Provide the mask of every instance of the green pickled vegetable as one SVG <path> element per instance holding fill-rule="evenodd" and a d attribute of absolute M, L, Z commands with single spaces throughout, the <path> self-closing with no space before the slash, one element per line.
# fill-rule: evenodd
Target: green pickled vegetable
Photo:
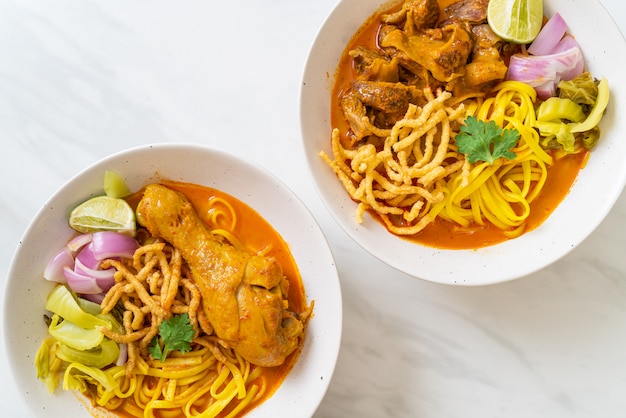
<path fill-rule="evenodd" d="M 586 150 L 590 150 L 596 145 L 599 139 L 600 135 L 600 131 L 599 127 L 596 126 L 595 128 L 585 132 L 582 135 L 582 139 L 581 141 Z"/>
<path fill-rule="evenodd" d="M 571 100 L 577 104 L 584 105 L 593 106 L 596 101 L 598 93 L 598 85 L 589 72 L 585 72 L 571 80 L 565 81 L 560 81 L 558 84 L 559 97 Z"/>
<path fill-rule="evenodd" d="M 87 382 L 105 382 L 110 385 L 113 381 L 111 376 L 104 373 L 98 369 L 112 365 L 120 357 L 120 349 L 118 343 L 105 337 L 101 331 L 103 327 L 118 332 L 123 331 L 119 322 L 110 314 L 103 314 L 100 305 L 78 297 L 64 285 L 58 285 L 49 293 L 45 308 L 53 313 L 47 322 L 50 336 L 44 340 L 37 353 L 35 363 L 38 378 L 44 382 L 51 393 L 56 389 L 62 376 L 64 388 L 84 390 Z"/>
<path fill-rule="evenodd" d="M 52 321 L 48 329 L 51 336 L 61 343 L 77 350 L 88 350 L 100 345 L 104 339 L 104 335 L 99 328 L 93 328 L 87 329 L 78 326 L 68 320 L 63 320 L 59 315 L 55 314 L 52 317 Z"/>
<path fill-rule="evenodd" d="M 102 368 L 113 363 L 118 359 L 120 352 L 119 345 L 114 341 L 109 339 L 105 339 L 97 347 L 89 350 L 82 350 L 73 348 L 60 343 L 55 354 L 61 359 L 69 363 L 78 363 L 91 367 Z"/>
<path fill-rule="evenodd" d="M 104 371 L 97 368 L 83 365 L 79 363 L 71 363 L 67 368 L 64 374 L 63 387 L 64 390 L 76 390 L 83 392 L 87 390 L 87 383 L 100 383 L 109 391 L 113 391 L 117 386 L 113 376 L 112 370 L 108 369 Z M 118 365 L 112 369 L 117 369 Z"/>
<path fill-rule="evenodd" d="M 120 329 L 121 327 L 117 322 L 112 315 L 108 314 L 104 315 L 96 315 L 89 313 L 82 309 L 77 299 L 71 291 L 65 285 L 57 285 L 48 296 L 45 307 L 48 310 L 58 315 L 64 319 L 82 328 L 87 329 L 102 327 L 109 329 Z"/>
<path fill-rule="evenodd" d="M 599 140 L 600 132 L 598 125 L 602 118 L 607 107 L 610 95 L 608 80 L 604 78 L 593 85 L 598 88 L 594 91 L 585 82 L 579 82 L 585 92 L 578 95 L 574 94 L 576 83 L 572 83 L 568 86 L 571 99 L 561 97 L 542 108 L 550 99 L 540 105 L 537 111 L 537 119 L 536 126 L 542 137 L 541 147 L 548 149 L 560 149 L 566 153 L 577 153 L 584 149 L 591 150 Z M 585 101 L 592 97 L 594 100 L 591 108 L 586 104 L 578 103 L 582 110 L 587 112 L 584 119 L 577 121 L 567 118 L 572 117 L 581 117 L 571 104 L 576 100 Z M 569 114 L 571 116 L 550 119 L 554 116 Z"/>
<path fill-rule="evenodd" d="M 103 326 L 111 329 L 113 325 L 105 320 L 84 311 L 80 306 L 74 296 L 67 287 L 63 285 L 59 285 L 50 293 L 47 299 L 45 307 L 48 310 L 71 322 L 80 327 L 87 329 L 99 326 Z"/>
<path fill-rule="evenodd" d="M 77 297 L 76 300 L 81 309 L 86 312 L 90 314 L 98 316 L 102 313 L 102 309 L 100 305 L 96 303 L 80 297 Z"/>
<path fill-rule="evenodd" d="M 537 121 L 561 121 L 580 122 L 585 119 L 585 115 L 581 106 L 570 99 L 555 97 L 551 97 L 540 104 L 536 114 Z"/>
<path fill-rule="evenodd" d="M 572 131 L 573 133 L 589 131 L 597 126 L 601 119 L 608 105 L 610 94 L 610 92 L 607 78 L 603 78 L 598 84 L 598 92 L 595 103 L 585 121 L 572 127 Z"/>
<path fill-rule="evenodd" d="M 60 379 L 59 374 L 52 370 L 54 367 L 53 365 L 54 359 L 51 353 L 51 348 L 56 342 L 51 338 L 46 338 L 36 353 L 35 363 L 37 374 L 37 378 L 43 381 L 50 393 L 53 393 L 59 383 Z"/>

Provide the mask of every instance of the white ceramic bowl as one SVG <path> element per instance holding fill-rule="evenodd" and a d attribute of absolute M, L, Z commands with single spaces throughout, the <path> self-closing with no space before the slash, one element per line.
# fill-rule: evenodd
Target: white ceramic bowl
<path fill-rule="evenodd" d="M 58 389 L 54 395 L 49 394 L 43 383 L 37 379 L 34 363 L 35 354 L 47 331 L 43 322 L 45 299 L 52 286 L 42 278 L 43 269 L 50 258 L 73 234 L 67 225 L 68 211 L 78 203 L 93 195 L 102 194 L 103 173 L 110 168 L 123 176 L 133 191 L 148 183 L 163 178 L 199 184 L 225 191 L 251 206 L 279 232 L 290 247 L 300 270 L 308 300 L 315 300 L 314 316 L 310 321 L 304 347 L 296 364 L 275 394 L 251 413 L 249 417 L 312 416 L 326 391 L 334 370 L 340 344 L 342 320 L 342 302 L 339 282 L 333 258 L 326 240 L 314 218 L 297 197 L 282 183 L 264 170 L 252 164 L 219 151 L 196 145 L 160 144 L 139 147 L 113 155 L 94 164 L 74 177 L 49 199 L 30 224 L 18 246 L 10 267 L 5 290 L 3 315 L 4 325 L 4 341 L 14 378 L 27 406 L 34 417 L 48 418 L 87 417 L 91 416 L 73 394 Z"/>
<path fill-rule="evenodd" d="M 626 45 L 622 35 L 606 11 L 597 0 L 588 0 L 583 6 L 578 0 L 544 0 L 546 15 L 551 16 L 557 11 L 563 16 L 582 49 L 587 67 L 596 78 L 607 76 L 612 94 L 607 111 L 601 123 L 602 136 L 587 165 L 581 172 L 569 194 L 550 217 L 540 227 L 517 238 L 497 245 L 475 250 L 443 250 L 417 245 L 392 235 L 378 222 L 366 215 L 362 224 L 358 224 L 355 219 L 356 204 L 352 201 L 332 171 L 319 156 L 321 149 L 330 155 L 330 93 L 339 59 L 347 43 L 363 22 L 386 2 L 379 0 L 340 0 L 321 28 L 312 46 L 303 74 L 300 102 L 300 117 L 304 147 L 313 180 L 323 201 L 332 215 L 347 234 L 367 251 L 389 265 L 412 276 L 435 282 L 460 285 L 482 285 L 515 279 L 542 269 L 565 255 L 584 240 L 606 216 L 621 193 L 626 181 L 626 142 L 623 137 L 626 130 L 625 112 L 618 110 L 625 108 L 626 80 L 623 75 L 623 69 L 626 65 Z"/>

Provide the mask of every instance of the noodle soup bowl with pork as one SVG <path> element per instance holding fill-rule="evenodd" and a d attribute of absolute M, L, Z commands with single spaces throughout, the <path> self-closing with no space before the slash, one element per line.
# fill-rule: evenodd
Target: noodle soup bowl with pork
<path fill-rule="evenodd" d="M 209 267 L 198 265 L 211 249 L 229 264 L 230 257 L 249 261 L 243 277 L 262 277 L 267 260 L 278 261 L 289 286 L 271 287 L 271 295 L 262 289 L 264 283 L 256 283 L 249 289 L 240 286 L 241 293 L 252 291 L 268 300 L 282 292 L 281 310 L 285 308 L 288 299 L 290 313 L 305 312 L 312 307 L 313 316 L 286 315 L 279 327 L 289 327 L 301 319 L 306 325 L 298 347 L 276 361 L 262 354 L 256 356 L 271 364 L 258 368 L 262 379 L 254 390 L 246 382 L 244 392 L 260 396 L 261 402 L 244 410 L 249 417 L 312 416 L 324 395 L 333 373 L 340 343 L 342 307 L 340 287 L 332 255 L 323 234 L 312 216 L 296 196 L 277 179 L 260 167 L 220 151 L 197 145 L 177 144 L 153 144 L 117 153 L 90 166 L 70 180 L 47 201 L 28 227 L 17 248 L 9 270 L 4 299 L 4 342 L 15 383 L 33 417 L 128 417 L 132 414 L 91 408 L 94 393 L 87 396 L 63 389 L 64 375 L 52 394 L 38 377 L 42 343 L 49 333 L 44 315 L 50 316 L 48 301 L 59 285 L 43 279 L 49 260 L 77 234 L 68 225 L 69 212 L 84 200 L 103 194 L 103 175 L 109 170 L 121 176 L 130 190 L 141 195 L 141 222 L 160 222 L 161 211 L 178 210 L 175 222 L 163 222 L 164 227 L 188 227 L 178 238 L 162 237 L 172 242 L 171 255 L 162 255 L 173 262 L 175 252 L 190 245 L 204 248 L 205 253 L 198 255 L 183 254 L 185 264 L 169 269 L 169 277 L 180 274 L 179 289 L 171 306 L 176 306 L 180 297 L 194 299 L 192 281 L 201 289 L 196 273 Z M 207 351 L 195 342 L 205 334 L 204 342 L 218 341 L 219 320 L 210 320 L 215 330 L 206 331 L 203 324 L 191 344 L 191 352 L 174 348 L 165 360 L 138 358 L 134 372 L 144 369 L 146 390 L 158 385 L 171 386 L 173 397 L 170 403 L 159 401 L 167 409 L 190 393 L 176 392 L 215 373 L 200 389 L 216 384 L 211 393 L 228 394 L 228 382 L 239 387 L 234 368 L 243 367 L 243 381 L 250 381 L 259 361 L 247 360 L 246 350 L 231 342 L 226 342 L 227 349 L 219 343 Z M 182 211 L 189 207 L 179 193 L 187 197 L 201 218 L 210 201 L 233 209 L 237 219 L 226 222 L 224 229 L 211 229 L 211 233 L 222 234 L 213 241 L 212 235 L 195 235 L 201 226 L 189 227 L 196 215 Z M 165 366 L 171 359 L 173 371 L 194 363 L 187 375 L 161 380 L 166 373 Z M 192 404 L 191 412 L 196 414 L 208 405 L 209 391 Z M 216 365 L 215 360 L 225 365 L 216 367 L 217 373 L 207 369 L 196 377 L 191 370 Z M 129 280 L 135 284 L 143 267 L 128 279 L 129 264 L 128 271 L 115 280 Z M 141 238 L 139 228 L 134 238 L 146 249 L 154 240 Z M 156 280 L 139 293 L 148 295 L 162 280 Z M 237 246 L 247 247 L 251 243 L 258 252 L 248 255 Z M 141 402 L 122 400 L 122 405 L 134 410 Z M 211 295 L 211 289 L 200 290 L 202 305 Z M 249 298 L 246 312 L 263 309 L 262 305 L 251 307 Z M 200 362 L 185 359 L 188 354 L 201 356 Z M 115 362 L 101 368 L 109 373 L 116 366 Z M 148 296 L 158 307 L 163 306 L 158 297 Z M 202 315 L 201 309 L 194 315 L 189 301 L 188 316 Z M 144 320 L 158 316 L 153 309 Z M 274 237 L 267 246 L 261 242 L 270 236 Z M 229 231 L 229 225 L 241 225 L 244 234 L 235 226 Z M 259 389 L 263 387 L 270 396 L 264 397 Z M 134 298 L 129 295 L 124 301 L 123 307 Z M 122 392 L 133 389 L 131 385 L 121 387 Z M 148 201 L 148 190 L 153 191 L 152 201 Z M 123 382 L 126 369 L 119 370 Z M 214 383 L 225 376 L 225 384 Z M 112 374 L 104 381 L 111 384 Z M 133 206 L 133 197 L 125 198 Z M 130 360 L 130 342 L 126 366 Z M 224 305 L 224 312 L 233 307 Z"/>
<path fill-rule="evenodd" d="M 547 100 L 545 89 L 519 81 L 506 81 L 515 73 L 507 68 L 513 54 L 526 54 L 526 48 L 497 39 L 485 49 L 477 40 L 495 39 L 484 35 L 488 25 L 471 21 L 455 22 L 461 3 L 486 6 L 486 2 L 423 1 L 407 2 L 422 5 L 409 11 L 399 2 L 341 0 L 325 21 L 313 43 L 304 69 L 300 97 L 300 117 L 304 148 L 312 179 L 324 204 L 343 230 L 366 251 L 391 266 L 414 277 L 438 283 L 458 285 L 482 285 L 517 279 L 554 263 L 583 241 L 603 221 L 622 191 L 626 180 L 626 143 L 621 136 L 626 124 L 619 110 L 623 104 L 624 79 L 621 75 L 626 49 L 623 37 L 598 0 L 581 9 L 574 0 L 545 0 L 543 14 L 547 20 L 557 13 L 567 25 L 564 38 L 575 39 L 583 58 L 577 57 L 578 73 L 583 72 L 610 98 L 599 122 L 599 140 L 590 151 L 577 154 L 556 151 L 548 145 L 546 127 L 537 120 L 546 117 L 539 105 Z M 491 164 L 472 160 L 461 144 L 461 131 L 471 129 L 468 114 L 479 118 L 486 114 L 501 126 L 499 141 L 509 130 L 520 137 L 511 157 L 496 156 Z M 467 197 L 481 174 L 504 167 L 503 160 L 519 164 L 510 181 L 487 183 L 479 197 Z M 421 177 L 401 177 L 432 165 L 439 152 L 440 166 Z M 522 140 L 538 154 L 523 162 Z M 423 141 L 420 149 L 405 149 L 405 142 L 418 138 Z M 448 55 L 428 49 L 443 39 Z M 461 56 L 462 69 L 445 66 L 454 60 L 442 59 Z M 511 195 L 525 194 L 531 204 L 524 206 Z M 478 62 L 496 51 L 499 62 Z M 529 215 L 522 223 L 508 225 L 528 210 Z M 504 196 L 515 203 L 500 208 L 499 201 Z M 541 184 L 534 196 L 525 186 Z M 569 129 L 576 125 L 568 119 L 559 119 Z M 435 4 L 440 13 L 422 12 Z M 498 105 L 504 109 L 498 120 Z M 457 46 L 469 44 L 465 52 Z M 538 138 L 533 146 L 527 138 Z M 506 173 L 492 178 L 505 179 Z M 449 175 L 454 169 L 458 176 Z"/>

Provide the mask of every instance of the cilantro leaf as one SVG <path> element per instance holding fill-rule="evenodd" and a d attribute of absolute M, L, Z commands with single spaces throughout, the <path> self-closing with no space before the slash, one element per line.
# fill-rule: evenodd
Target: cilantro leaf
<path fill-rule="evenodd" d="M 460 127 L 460 132 L 456 135 L 455 139 L 459 152 L 465 154 L 467 159 L 470 163 L 474 163 L 478 161 L 484 161 L 493 164 L 496 159 L 501 157 L 509 159 L 514 159 L 517 155 L 510 150 L 517 144 L 520 134 L 516 129 L 502 129 L 493 121 L 486 122 L 479 120 L 473 116 L 468 116 L 465 120 L 465 125 Z"/>
<path fill-rule="evenodd" d="M 180 315 L 175 315 L 166 320 L 162 321 L 159 327 L 159 335 L 154 338 L 148 348 L 151 355 L 156 359 L 163 361 L 165 360 L 170 351 L 179 351 L 183 354 L 191 349 L 190 343 L 192 342 L 194 335 L 193 327 L 190 322 L 188 314 L 186 313 Z"/>
<path fill-rule="evenodd" d="M 164 361 L 165 360 L 158 337 L 154 337 L 150 344 L 148 348 L 149 353 L 151 354 L 153 358 Z"/>

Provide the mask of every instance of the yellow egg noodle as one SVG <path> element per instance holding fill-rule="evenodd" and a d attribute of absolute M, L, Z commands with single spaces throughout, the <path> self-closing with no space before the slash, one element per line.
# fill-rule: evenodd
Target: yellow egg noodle
<path fill-rule="evenodd" d="M 253 365 L 232 350 L 222 345 L 215 335 L 201 308 L 201 294 L 193 283 L 177 249 L 156 238 L 138 239 L 144 243 L 135 253 L 133 259 L 127 262 L 106 259 L 104 267 L 111 266 L 117 270 L 115 274 L 116 283 L 107 293 L 101 304 L 103 315 L 123 305 L 122 330 L 101 329 L 104 335 L 116 343 L 127 344 L 128 358 L 124 366 L 116 365 L 101 369 L 76 363 L 67 364 L 54 354 L 60 345 L 49 336 L 42 346 L 50 358 L 49 374 L 63 373 L 63 386 L 65 390 L 77 389 L 81 392 L 89 391 L 96 405 L 111 410 L 117 410 L 134 417 L 217 417 L 230 407 L 227 417 L 237 416 L 242 410 L 262 397 L 266 391 L 267 383 L 261 367 Z M 183 354 L 173 350 L 163 361 L 151 358 L 147 347 L 159 331 L 159 323 L 172 315 L 187 313 L 195 333 L 190 350 Z M 237 222 L 234 208 L 225 200 L 216 201 L 217 205 L 210 209 L 209 225 L 216 226 L 219 235 L 233 237 L 232 231 Z"/>
<path fill-rule="evenodd" d="M 529 214 L 529 205 L 538 195 L 546 180 L 548 166 L 552 164 L 552 157 L 542 150 L 539 144 L 539 135 L 534 128 L 536 121 L 534 106 L 536 95 L 534 89 L 520 82 L 506 81 L 501 83 L 487 96 L 455 101 L 447 91 L 431 92 L 428 88 L 423 91 L 428 102 L 422 107 L 411 104 L 404 117 L 388 130 L 377 129 L 376 135 L 385 138 L 381 150 L 368 143 L 349 149 L 343 148 L 338 128 L 332 131 L 332 159 L 323 150 L 320 155 L 334 171 L 352 199 L 358 203 L 356 216 L 359 223 L 363 222 L 363 212 L 374 211 L 392 232 L 399 235 L 415 235 L 439 217 L 465 227 L 473 223 L 480 225 L 490 222 L 511 237 L 519 236 L 524 230 L 524 223 Z M 517 154 L 513 160 L 498 158 L 492 166 L 488 163 L 470 164 L 458 150 L 454 142 L 455 130 L 469 116 L 476 116 L 479 120 L 494 121 L 500 128 L 517 130 L 521 136 L 516 147 L 511 150 Z M 363 122 L 370 127 L 371 121 L 365 116 Z"/>

